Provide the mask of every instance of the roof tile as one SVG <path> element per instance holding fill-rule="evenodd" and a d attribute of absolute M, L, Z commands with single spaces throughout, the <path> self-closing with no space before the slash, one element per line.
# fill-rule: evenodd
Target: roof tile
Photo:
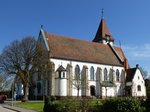
<path fill-rule="evenodd" d="M 105 45 L 100 43 L 90 42 L 83 40 L 76 39 L 68 37 L 51 34 L 50 34 L 46 32 L 45 31 L 45 35 L 47 39 L 50 50 L 51 55 L 49 55 L 53 58 L 65 59 L 69 60 L 73 60 L 85 62 L 97 63 L 99 64 L 114 65 L 123 66 L 119 61 L 112 51 L 108 45 Z M 116 50 L 121 52 L 120 48 L 115 47 Z M 120 52 L 119 54 L 121 54 Z"/>

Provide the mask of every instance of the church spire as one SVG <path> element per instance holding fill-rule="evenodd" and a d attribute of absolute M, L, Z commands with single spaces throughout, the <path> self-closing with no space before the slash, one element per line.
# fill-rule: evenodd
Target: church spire
<path fill-rule="evenodd" d="M 113 43 L 114 41 L 114 39 L 111 35 L 105 21 L 103 15 L 104 11 L 103 13 L 103 8 L 102 10 L 102 18 L 99 26 L 95 37 L 93 40 L 93 42 L 105 43 L 109 42 L 108 41 Z"/>

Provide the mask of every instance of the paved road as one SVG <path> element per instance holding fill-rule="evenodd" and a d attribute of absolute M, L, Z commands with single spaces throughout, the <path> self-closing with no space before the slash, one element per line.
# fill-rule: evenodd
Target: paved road
<path fill-rule="evenodd" d="M 2 105 L 0 105 L 0 112 L 17 112 L 9 109 L 7 109 L 2 107 Z"/>

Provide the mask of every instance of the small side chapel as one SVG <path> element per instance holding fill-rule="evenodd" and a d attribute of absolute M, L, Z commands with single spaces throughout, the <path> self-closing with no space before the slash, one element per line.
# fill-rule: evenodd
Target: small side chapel
<path fill-rule="evenodd" d="M 96 34 L 92 41 L 81 40 L 75 38 L 57 35 L 46 32 L 41 28 L 39 35 L 38 40 L 49 53 L 49 59 L 52 63 L 52 73 L 50 74 L 51 78 L 46 80 L 42 80 L 42 74 L 38 75 L 34 75 L 33 81 L 37 84 L 32 93 L 35 97 L 47 95 L 50 96 L 69 96 L 92 97 L 102 98 L 111 97 L 124 97 L 122 96 L 146 97 L 146 92 L 145 83 L 138 65 L 134 68 L 130 68 L 128 61 L 123 52 L 121 48 L 114 45 L 115 40 L 110 33 L 105 21 L 104 18 L 102 18 Z"/>

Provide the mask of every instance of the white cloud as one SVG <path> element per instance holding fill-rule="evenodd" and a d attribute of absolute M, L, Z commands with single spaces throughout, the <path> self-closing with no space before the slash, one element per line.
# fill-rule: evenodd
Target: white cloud
<path fill-rule="evenodd" d="M 150 44 L 145 44 L 141 45 L 134 45 L 122 46 L 122 48 L 128 60 L 131 67 L 135 67 L 136 64 L 138 64 L 148 72 L 148 73 L 150 77 L 150 64 L 149 66 L 150 60 Z"/>
<path fill-rule="evenodd" d="M 125 54 L 128 58 L 135 59 L 150 59 L 150 44 L 146 44 L 142 45 L 136 45 L 122 46 L 123 50 L 125 53 Z"/>

